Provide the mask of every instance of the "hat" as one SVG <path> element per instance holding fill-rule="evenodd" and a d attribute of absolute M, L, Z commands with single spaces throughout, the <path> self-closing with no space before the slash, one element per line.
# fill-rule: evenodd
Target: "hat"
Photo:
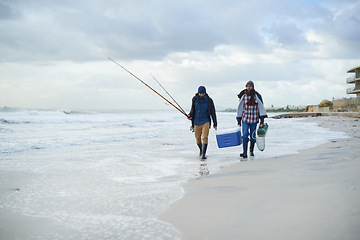
<path fill-rule="evenodd" d="M 198 93 L 206 93 L 206 88 L 204 86 L 200 86 L 198 89 Z"/>
<path fill-rule="evenodd" d="M 252 81 L 248 81 L 245 86 L 245 87 L 249 85 L 253 87 L 254 89 L 254 83 Z"/>

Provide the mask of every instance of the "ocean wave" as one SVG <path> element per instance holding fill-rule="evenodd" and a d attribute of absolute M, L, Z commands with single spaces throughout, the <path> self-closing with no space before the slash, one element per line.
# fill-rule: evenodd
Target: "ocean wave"
<path fill-rule="evenodd" d="M 123 126 L 133 127 L 150 126 L 157 127 L 155 126 L 160 126 L 165 123 L 171 123 L 178 120 L 175 118 L 169 118 L 166 116 L 161 114 L 157 115 L 141 114 L 112 113 L 80 112 L 71 112 L 70 114 L 66 114 L 60 111 L 39 111 L 34 111 L 0 112 L 0 124 L 28 124 L 32 123 L 37 124 L 50 124 L 73 123 L 88 123 L 111 124 L 123 124 Z"/>
<path fill-rule="evenodd" d="M 127 138 L 123 138 L 119 138 L 99 139 L 80 140 L 71 140 L 63 141 L 63 139 L 59 139 L 58 141 L 41 139 L 38 143 L 34 143 L 31 141 L 24 141 L 12 143 L 4 143 L 0 144 L 0 154 L 7 154 L 24 152 L 36 150 L 51 149 L 66 147 L 78 146 L 82 146 L 96 144 L 108 144 L 123 141 Z"/>
<path fill-rule="evenodd" d="M 107 145 L 117 143 L 119 143 L 118 147 L 123 147 L 131 141 L 151 139 L 162 134 L 160 133 L 154 133 L 153 129 L 141 130 L 135 127 L 127 127 L 122 129 L 112 128 L 107 129 L 103 128 L 100 130 L 95 127 L 86 127 L 78 130 L 66 129 L 49 131 L 53 128 L 45 129 L 43 133 L 42 130 L 34 130 L 33 134 L 27 133 L 22 133 L 19 131 L 15 131 L 11 129 L 0 128 L 0 133 L 8 134 L 8 138 L 0 136 L 0 154 L 7 154 L 49 149 L 54 149 L 78 146 L 82 146 Z M 17 137 L 19 134 L 23 136 L 21 139 Z"/>
<path fill-rule="evenodd" d="M 27 124 L 32 122 L 28 120 L 17 120 L 5 119 L 1 118 L 0 121 L 1 124 Z"/>

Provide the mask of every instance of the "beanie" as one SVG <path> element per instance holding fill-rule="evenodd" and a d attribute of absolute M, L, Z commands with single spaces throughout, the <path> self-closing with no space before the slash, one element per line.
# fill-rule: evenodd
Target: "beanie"
<path fill-rule="evenodd" d="M 200 86 L 198 89 L 198 93 L 206 93 L 206 88 L 204 86 Z"/>
<path fill-rule="evenodd" d="M 249 85 L 253 87 L 254 89 L 254 83 L 252 81 L 248 81 L 245 86 L 245 87 Z"/>

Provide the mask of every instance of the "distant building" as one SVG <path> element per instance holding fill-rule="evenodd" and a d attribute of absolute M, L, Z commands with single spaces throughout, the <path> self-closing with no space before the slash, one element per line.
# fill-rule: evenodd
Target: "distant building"
<path fill-rule="evenodd" d="M 356 74 L 352 76 L 347 78 L 346 82 L 349 84 L 355 84 L 355 87 L 353 88 L 348 88 L 347 90 L 347 94 L 356 94 L 357 97 L 360 97 L 360 66 L 357 66 L 347 71 L 347 73 L 354 73 Z"/>

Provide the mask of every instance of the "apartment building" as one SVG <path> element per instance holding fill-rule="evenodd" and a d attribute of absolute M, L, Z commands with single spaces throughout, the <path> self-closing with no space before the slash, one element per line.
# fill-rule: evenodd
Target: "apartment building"
<path fill-rule="evenodd" d="M 354 73 L 354 75 L 347 78 L 346 82 L 349 84 L 355 84 L 355 87 L 347 89 L 347 94 L 356 94 L 357 97 L 360 97 L 360 66 L 357 66 L 347 71 L 347 73 Z"/>

